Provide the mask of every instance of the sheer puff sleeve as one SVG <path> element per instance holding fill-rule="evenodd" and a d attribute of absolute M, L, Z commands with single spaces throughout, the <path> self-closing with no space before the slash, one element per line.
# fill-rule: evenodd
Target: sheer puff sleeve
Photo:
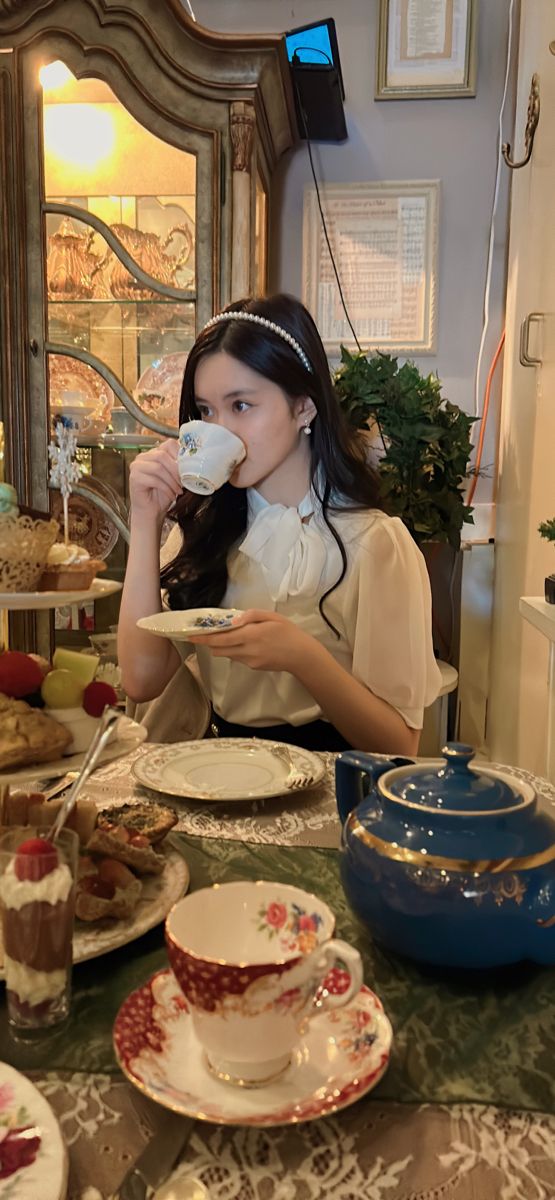
<path fill-rule="evenodd" d="M 380 516 L 357 541 L 354 557 L 353 600 L 357 608 L 354 613 L 353 675 L 374 693 L 398 711 L 410 728 L 421 729 L 423 722 L 423 710 L 437 698 L 441 684 L 441 676 L 433 654 L 430 586 L 424 558 L 400 518 Z"/>

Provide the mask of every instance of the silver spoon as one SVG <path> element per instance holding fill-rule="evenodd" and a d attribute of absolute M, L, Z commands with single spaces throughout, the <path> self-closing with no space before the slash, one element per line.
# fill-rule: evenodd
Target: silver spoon
<path fill-rule="evenodd" d="M 87 752 L 79 774 L 73 786 L 64 799 L 54 822 L 46 837 L 52 841 L 57 837 L 74 807 L 81 790 L 94 768 L 100 754 L 110 737 L 114 726 L 121 716 L 120 710 L 107 706 L 104 711 L 99 724 Z"/>

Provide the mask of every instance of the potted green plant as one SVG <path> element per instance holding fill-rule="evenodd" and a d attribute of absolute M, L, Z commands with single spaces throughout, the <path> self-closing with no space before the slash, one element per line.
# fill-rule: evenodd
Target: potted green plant
<path fill-rule="evenodd" d="M 385 511 L 401 518 L 424 553 L 430 575 L 434 613 L 434 644 L 439 657 L 449 659 L 454 646 L 456 620 L 452 603 L 454 591 L 460 584 L 460 557 L 461 531 L 465 523 L 473 523 L 472 508 L 465 501 L 466 482 L 472 449 L 471 430 L 475 418 L 442 397 L 440 380 L 433 374 L 423 376 L 414 363 L 409 361 L 400 366 L 396 357 L 380 352 L 368 356 L 362 352 L 352 353 L 342 346 L 341 363 L 333 378 L 340 402 L 350 422 L 358 428 L 371 430 L 375 437 L 380 494 Z"/>
<path fill-rule="evenodd" d="M 374 425 L 379 439 L 378 469 L 381 498 L 387 511 L 402 518 L 419 546 L 425 541 L 446 542 L 455 549 L 460 548 L 462 524 L 473 523 L 471 507 L 465 503 L 465 487 L 472 447 L 470 434 L 474 418 L 441 396 L 441 381 L 434 375 L 423 376 L 413 362 L 406 362 L 399 368 L 398 359 L 386 353 L 377 353 L 369 357 L 360 352 L 352 354 L 342 346 L 341 365 L 335 373 L 334 381 L 340 402 L 350 422 L 360 429 Z"/>
<path fill-rule="evenodd" d="M 554 517 L 543 522 L 538 526 L 538 530 L 541 536 L 551 542 L 555 543 L 555 517 Z M 551 574 L 545 577 L 545 598 L 548 603 L 555 604 L 555 574 Z"/>

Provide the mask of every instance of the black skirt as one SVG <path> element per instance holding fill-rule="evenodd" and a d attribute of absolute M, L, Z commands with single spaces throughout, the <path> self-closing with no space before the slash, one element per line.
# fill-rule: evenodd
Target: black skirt
<path fill-rule="evenodd" d="M 282 742 L 315 751 L 338 751 L 351 750 L 352 747 L 334 726 L 323 720 L 318 720 L 297 726 L 284 723 L 267 727 L 247 726 L 230 723 L 213 711 L 206 737 L 231 737 L 244 738 L 257 737 L 278 742 Z"/>

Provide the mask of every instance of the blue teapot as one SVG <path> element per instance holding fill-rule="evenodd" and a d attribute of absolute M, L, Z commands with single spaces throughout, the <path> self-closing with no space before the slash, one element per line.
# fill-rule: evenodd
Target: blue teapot
<path fill-rule="evenodd" d="M 443 762 L 414 762 L 352 751 L 342 753 L 336 761 L 337 806 L 343 823 L 342 884 L 352 908 L 384 947 L 418 960 L 442 966 L 489 968 L 528 959 L 544 964 L 555 964 L 555 820 L 539 807 L 534 787 L 488 764 L 470 765 L 474 752 L 470 746 L 449 742 L 442 751 Z"/>

